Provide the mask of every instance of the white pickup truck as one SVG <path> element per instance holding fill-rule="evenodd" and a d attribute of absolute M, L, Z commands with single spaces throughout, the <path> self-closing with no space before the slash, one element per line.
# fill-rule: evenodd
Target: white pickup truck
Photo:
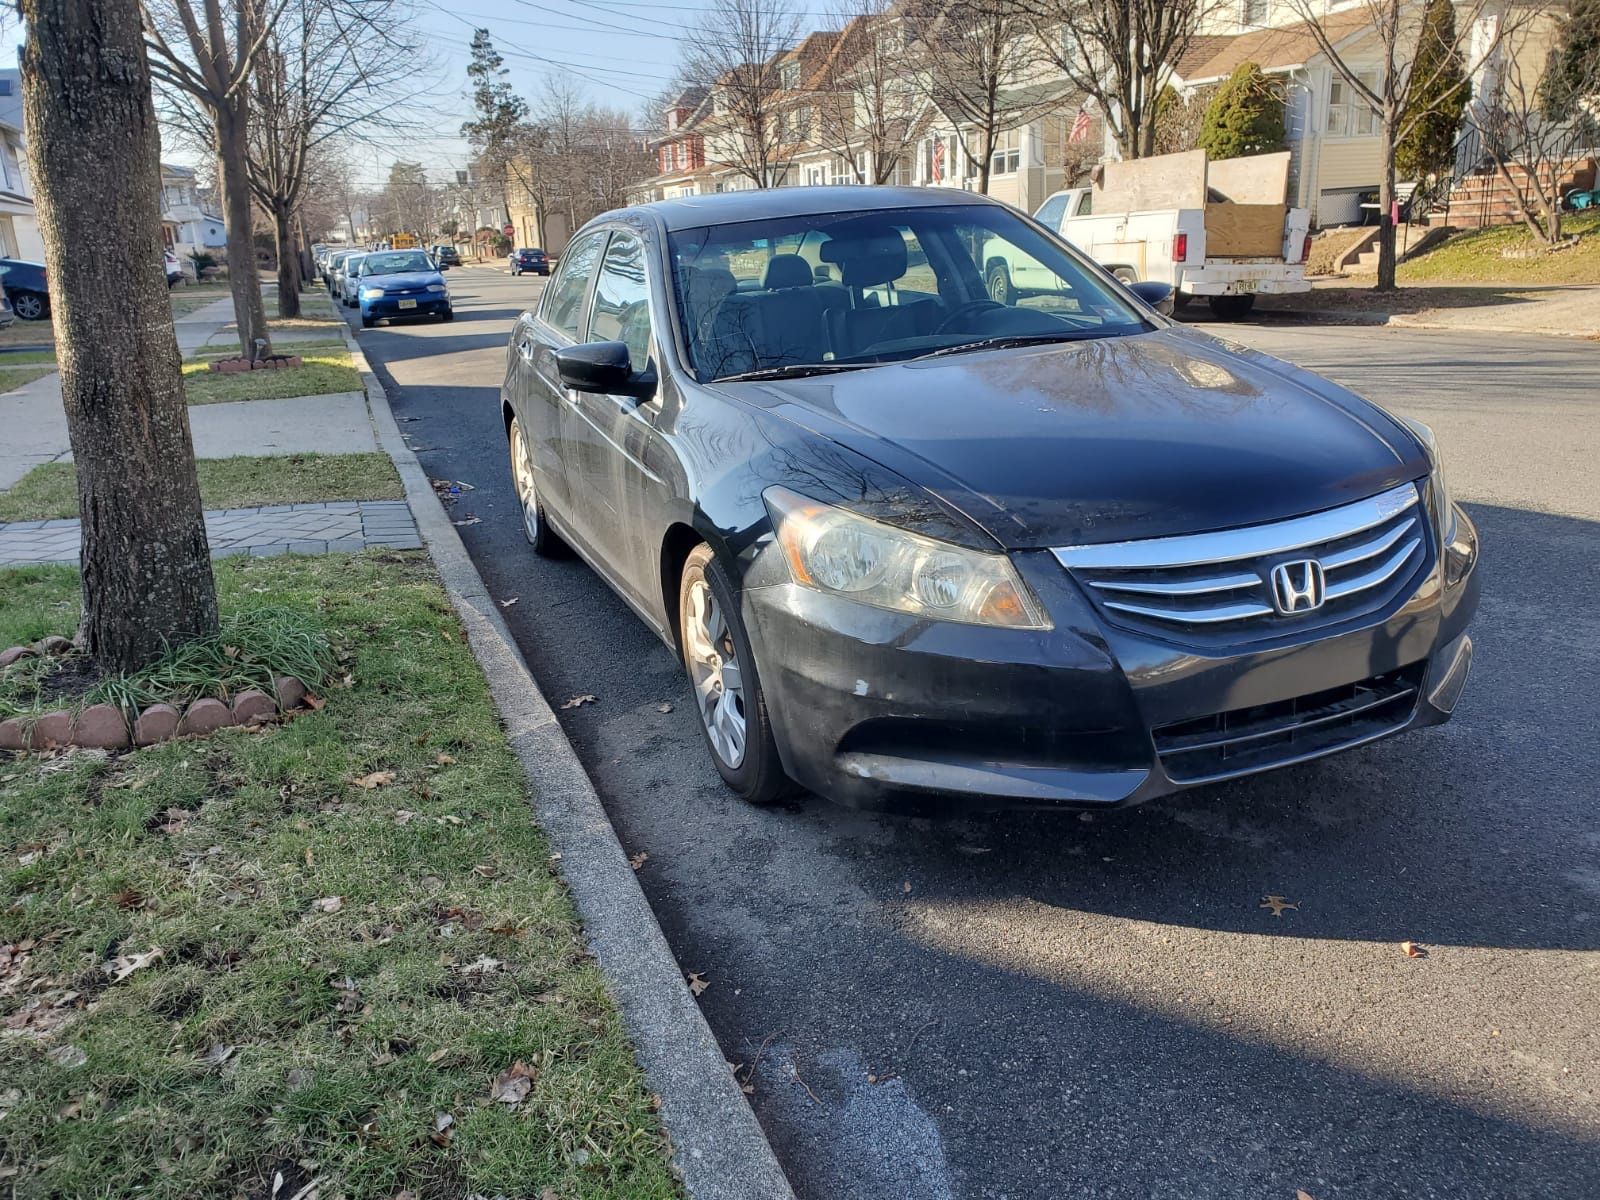
<path fill-rule="evenodd" d="M 1193 296 L 1206 296 L 1215 317 L 1227 320 L 1243 318 L 1252 308 L 1256 294 L 1310 291 L 1304 267 L 1309 245 L 1308 211 L 1286 205 L 1288 153 L 1208 162 L 1203 150 L 1178 154 L 1105 165 L 1096 184 L 1053 193 L 1033 216 L 1127 282 L 1152 280 L 1171 284 L 1177 304 Z M 1060 287 L 1053 279 L 1032 278 L 1044 269 L 1028 256 L 1015 251 L 986 257 L 985 277 L 991 296 L 1006 303 L 1010 295 Z"/>

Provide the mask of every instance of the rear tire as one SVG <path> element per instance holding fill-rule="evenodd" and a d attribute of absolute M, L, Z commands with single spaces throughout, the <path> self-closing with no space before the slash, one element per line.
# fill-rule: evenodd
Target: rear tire
<path fill-rule="evenodd" d="M 1252 311 L 1256 297 L 1252 294 L 1244 295 L 1218 295 L 1208 297 L 1208 304 L 1212 313 L 1219 321 L 1235 321 L 1243 319 Z"/>
<path fill-rule="evenodd" d="M 708 750 L 724 782 L 746 801 L 757 806 L 774 803 L 795 790 L 781 765 L 751 648 L 740 615 L 737 595 L 726 572 L 709 547 L 702 543 L 688 555 L 679 585 L 679 641 Z"/>
<path fill-rule="evenodd" d="M 508 429 L 508 446 L 512 476 L 522 516 L 523 531 L 534 552 L 543 557 L 565 557 L 567 546 L 548 524 L 534 483 L 531 460 L 524 439 L 519 419 L 513 416 Z"/>
<path fill-rule="evenodd" d="M 43 319 L 47 313 L 47 303 L 40 294 L 28 291 L 18 291 L 12 295 L 12 306 L 17 318 L 30 321 Z"/>

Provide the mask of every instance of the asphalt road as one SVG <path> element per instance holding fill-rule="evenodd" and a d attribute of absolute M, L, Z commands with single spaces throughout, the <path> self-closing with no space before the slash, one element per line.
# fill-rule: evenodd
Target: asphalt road
<path fill-rule="evenodd" d="M 704 753 L 678 663 L 583 564 L 536 560 L 520 535 L 497 404 L 508 324 L 544 282 L 471 267 L 451 273 L 456 322 L 382 328 L 360 335 L 429 474 L 474 485 L 454 506 L 466 544 L 495 594 L 551 701 L 589 693 L 599 701 L 559 713 L 628 850 L 649 854 L 639 876 L 681 965 L 710 981 L 700 1002 L 730 1061 L 753 1066 L 751 1101 L 801 1195 L 809 1200 L 1118 1197 L 1504 1198 L 1600 1196 L 1600 748 L 1600 481 L 1600 346 L 1586 342 L 1366 328 L 1210 327 L 1328 374 L 1436 427 L 1456 489 L 1483 531 L 1485 583 L 1475 673 L 1454 723 L 1314 764 L 1095 819 L 1027 814 L 946 823 L 859 815 L 812 797 L 787 809 L 754 811 L 726 793 Z M 1261 904 L 1271 894 L 1294 905 L 1277 915 Z"/>

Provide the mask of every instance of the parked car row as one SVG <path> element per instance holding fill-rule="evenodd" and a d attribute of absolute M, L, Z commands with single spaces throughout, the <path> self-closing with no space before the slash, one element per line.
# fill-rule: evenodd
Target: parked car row
<path fill-rule="evenodd" d="M 362 327 L 368 329 L 379 321 L 404 317 L 433 316 L 444 322 L 454 320 L 453 304 L 442 274 L 451 265 L 422 250 L 406 250 L 337 250 L 326 254 L 318 265 L 330 295 L 346 308 L 358 308 Z"/>
<path fill-rule="evenodd" d="M 710 757 L 731 789 L 753 803 L 772 802 L 797 784 L 854 805 L 936 799 L 955 806 L 1111 807 L 1312 759 L 1448 720 L 1467 680 L 1479 586 L 1477 529 L 1451 498 L 1432 433 L 1294 365 L 1230 346 L 1160 315 L 1171 282 L 1126 283 L 1045 226 L 983 196 L 932 189 L 807 187 L 695 197 L 607 213 L 576 233 L 536 307 L 514 324 L 501 402 L 524 533 L 538 554 L 574 548 L 683 661 Z M 997 290 L 994 262 L 1029 267 Z"/>

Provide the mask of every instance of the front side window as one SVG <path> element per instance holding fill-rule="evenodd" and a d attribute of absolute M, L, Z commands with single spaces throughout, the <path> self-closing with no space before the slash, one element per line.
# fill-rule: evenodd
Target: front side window
<path fill-rule="evenodd" d="M 613 236 L 606 250 L 596 282 L 588 341 L 622 341 L 628 346 L 631 369 L 636 372 L 643 371 L 649 362 L 651 329 L 648 297 L 649 291 L 643 246 L 632 234 L 621 233 Z"/>
<path fill-rule="evenodd" d="M 1141 315 L 1106 282 L 1102 272 L 1013 212 L 998 205 L 957 205 L 894 211 L 812 214 L 675 231 L 668 240 L 684 343 L 696 376 L 703 381 L 777 368 L 838 365 L 871 366 L 1000 339 L 1072 340 L 1131 335 L 1148 329 Z"/>
<path fill-rule="evenodd" d="M 597 231 L 576 240 L 563 257 L 555 278 L 547 289 L 540 313 L 541 320 L 577 341 L 583 300 L 591 273 L 606 236 L 605 231 Z"/>

